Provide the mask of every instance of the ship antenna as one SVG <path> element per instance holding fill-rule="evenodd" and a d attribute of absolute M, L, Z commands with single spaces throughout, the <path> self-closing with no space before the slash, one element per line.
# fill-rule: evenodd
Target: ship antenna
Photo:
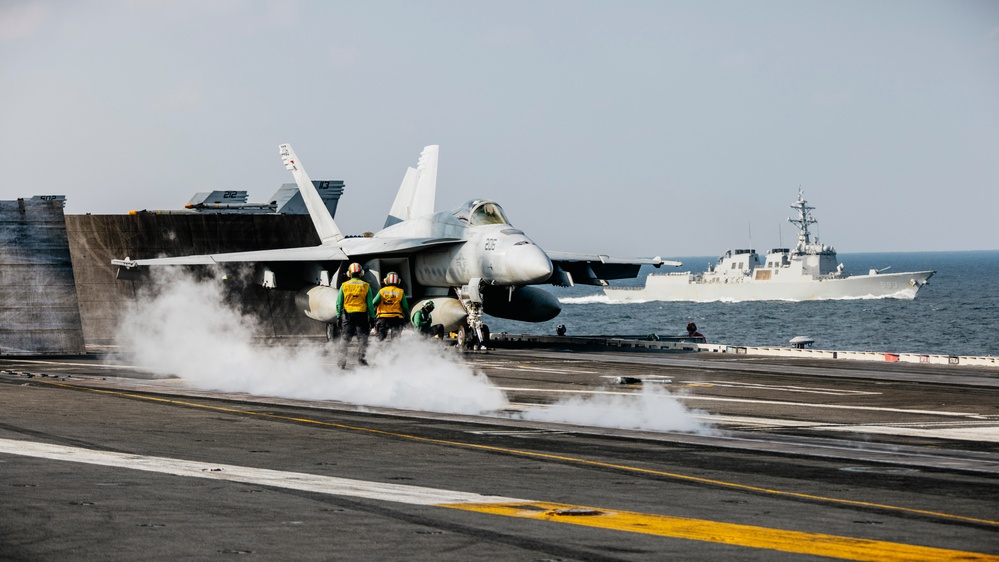
<path fill-rule="evenodd" d="M 815 208 L 808 206 L 806 201 L 803 196 L 803 191 L 799 185 L 797 201 L 790 208 L 797 210 L 799 215 L 797 219 L 788 218 L 788 221 L 797 226 L 799 230 L 796 252 L 804 253 L 807 247 L 811 242 L 810 232 L 808 226 L 817 222 L 809 213 Z"/>

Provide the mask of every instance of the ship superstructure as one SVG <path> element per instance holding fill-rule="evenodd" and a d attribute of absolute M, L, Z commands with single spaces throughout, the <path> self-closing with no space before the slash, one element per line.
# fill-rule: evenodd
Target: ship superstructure
<path fill-rule="evenodd" d="M 787 219 L 799 229 L 795 248 L 774 248 L 762 256 L 753 249 L 730 249 L 703 273 L 686 272 L 651 274 L 647 277 L 645 287 L 604 287 L 605 293 L 611 301 L 692 301 L 696 302 L 731 301 L 787 300 L 791 301 L 876 298 L 914 299 L 918 291 L 935 272 L 931 271 L 892 273 L 872 269 L 865 275 L 847 275 L 842 264 L 838 263 L 836 249 L 820 242 L 809 227 L 817 222 L 812 215 L 813 207 L 808 205 L 800 188 L 798 198 L 791 206 L 798 216 Z"/>

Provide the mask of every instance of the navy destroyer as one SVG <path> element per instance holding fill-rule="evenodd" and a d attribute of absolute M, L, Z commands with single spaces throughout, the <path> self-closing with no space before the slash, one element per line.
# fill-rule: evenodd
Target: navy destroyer
<path fill-rule="evenodd" d="M 603 287 L 610 301 L 687 301 L 700 302 L 727 301 L 731 302 L 777 300 L 793 301 L 878 298 L 913 299 L 935 271 L 884 273 L 885 269 L 872 269 L 865 275 L 849 275 L 844 272 L 844 265 L 838 263 L 836 251 L 832 246 L 823 244 L 809 231 L 809 226 L 817 222 L 812 216 L 813 207 L 809 206 L 800 189 L 797 201 L 790 207 L 798 212 L 798 217 L 787 219 L 799 229 L 796 247 L 771 249 L 763 258 L 753 249 L 729 250 L 703 273 L 682 272 L 649 274 L 644 287 Z"/>

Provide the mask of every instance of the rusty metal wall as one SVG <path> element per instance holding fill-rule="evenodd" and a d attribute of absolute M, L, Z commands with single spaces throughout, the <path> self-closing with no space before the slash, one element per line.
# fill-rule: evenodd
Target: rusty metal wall
<path fill-rule="evenodd" d="M 317 245 L 319 241 L 309 215 L 269 215 L 179 214 L 138 213 L 133 215 L 69 215 L 65 218 L 84 339 L 88 346 L 112 345 L 117 323 L 125 304 L 136 297 L 140 281 L 124 281 L 115 279 L 117 267 L 110 264 L 111 259 L 128 257 L 136 259 L 166 256 L 243 251 Z M 258 322 L 262 335 L 275 337 L 325 334 L 325 326 L 306 317 L 294 307 L 293 292 L 265 290 L 257 285 L 247 288 L 237 297 Z"/>
<path fill-rule="evenodd" d="M 63 208 L 62 201 L 35 201 L 20 199 L 13 201 L 0 201 L 0 355 L 79 354 L 84 352 L 85 348 Z"/>

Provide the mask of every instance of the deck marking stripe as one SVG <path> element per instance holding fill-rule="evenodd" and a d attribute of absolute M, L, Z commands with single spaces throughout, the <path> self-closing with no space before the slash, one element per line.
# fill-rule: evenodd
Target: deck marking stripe
<path fill-rule="evenodd" d="M 558 504 L 416 486 L 382 483 L 310 474 L 96 450 L 19 440 L 0 439 L 0 453 L 190 477 L 243 483 L 415 505 L 438 507 L 541 521 L 552 521 L 622 531 L 747 547 L 871 562 L 951 560 L 984 561 L 999 561 L 999 556 L 856 538 L 626 511 L 616 511 L 565 504 Z"/>
<path fill-rule="evenodd" d="M 920 410 L 889 408 L 869 406 L 857 406 L 833 404 L 824 404 L 770 400 L 691 395 L 673 395 L 677 400 L 684 401 L 694 400 L 758 404 L 816 408 L 884 412 L 943 416 L 967 418 L 980 418 L 981 414 L 932 410 Z M 497 387 L 504 391 L 567 394 L 622 395 L 636 395 L 633 391 L 581 390 L 571 389 L 544 389 L 509 387 Z"/>
<path fill-rule="evenodd" d="M 282 415 L 223 407 L 119 391 L 94 388 L 83 386 L 37 380 L 38 384 L 119 396 L 123 397 L 222 412 L 268 418 L 341 429 L 410 440 L 507 454 L 532 458 L 537 458 L 638 473 L 763 494 L 858 507 L 872 508 L 986 525 L 999 526 L 999 521 L 898 506 L 778 490 L 701 477 L 574 457 L 457 441 L 438 439 L 363 427 Z"/>
<path fill-rule="evenodd" d="M 21 360 L 10 358 L 12 362 L 31 364 L 39 364 L 50 365 L 67 366 L 90 367 L 90 368 L 99 367 L 113 369 L 135 369 L 139 368 L 135 366 L 107 363 L 77 363 L 61 361 L 26 359 Z"/>
<path fill-rule="evenodd" d="M 482 505 L 493 501 L 520 502 L 527 501 L 478 494 L 424 487 L 365 481 L 303 473 L 240 466 L 97 450 L 10 439 L 0 439 L 0 453 L 138 470 L 179 476 L 203 478 L 263 485 L 336 495 L 356 497 L 417 505 L 433 505 L 453 502 L 457 505 L 473 502 Z"/>
<path fill-rule="evenodd" d="M 461 510 L 600 528 L 747 547 L 860 561 L 873 562 L 965 560 L 998 561 L 999 556 L 841 536 L 785 530 L 754 526 L 625 511 L 612 511 L 565 504 L 535 503 L 526 504 L 458 504 L 438 507 L 450 507 Z"/>
<path fill-rule="evenodd" d="M 695 416 L 700 420 L 713 425 L 725 424 L 748 430 L 775 428 L 795 428 L 820 431 L 859 432 L 888 435 L 898 435 L 918 437 L 926 437 L 958 440 L 999 442 L 999 423 L 993 420 L 961 420 L 930 422 L 914 422 L 873 424 L 867 423 L 852 424 L 848 423 L 838 424 L 827 422 L 813 422 L 715 414 L 706 414 Z M 932 456 L 939 459 L 944 457 Z"/>
<path fill-rule="evenodd" d="M 818 387 L 810 387 L 783 385 L 776 385 L 751 383 L 716 381 L 678 381 L 682 384 L 698 385 L 705 384 L 715 387 L 722 387 L 753 390 L 773 390 L 787 392 L 810 393 L 827 395 L 848 396 L 862 396 L 883 395 L 883 392 L 879 392 Z"/>

